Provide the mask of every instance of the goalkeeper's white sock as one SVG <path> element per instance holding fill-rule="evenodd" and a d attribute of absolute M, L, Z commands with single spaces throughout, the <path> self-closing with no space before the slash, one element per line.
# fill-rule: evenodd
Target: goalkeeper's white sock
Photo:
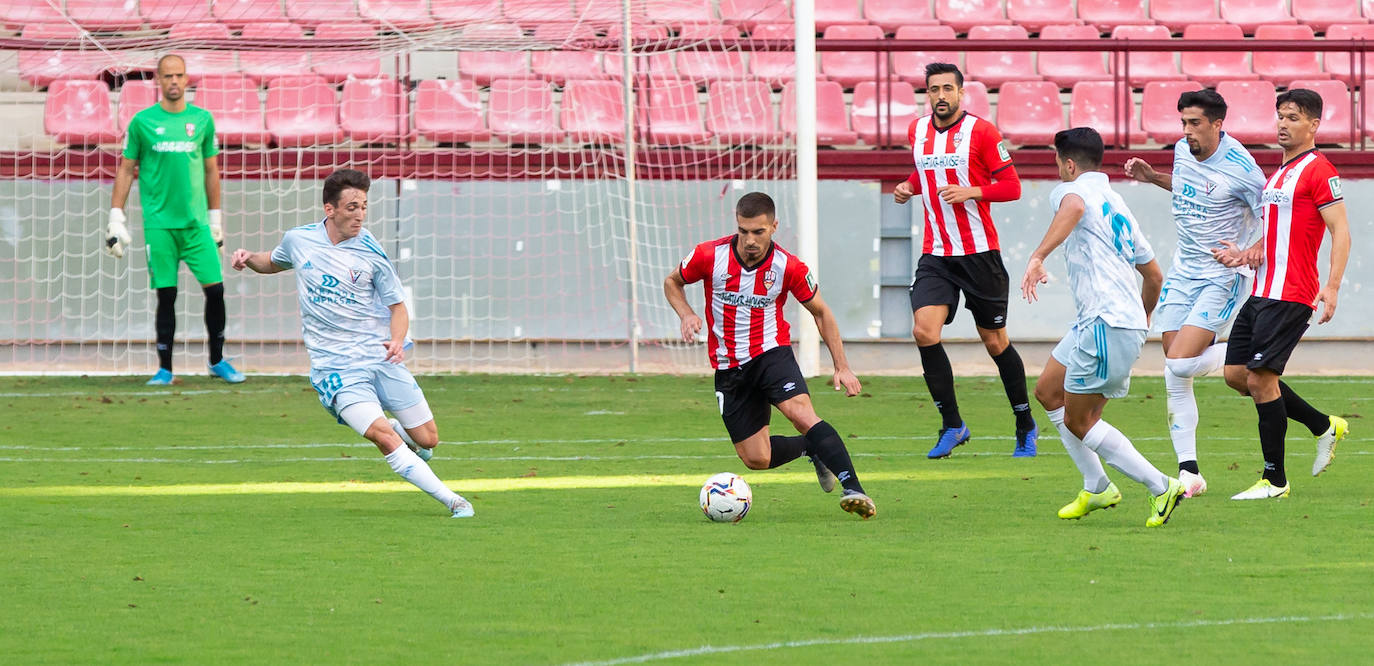
<path fill-rule="evenodd" d="M 1104 420 L 1099 420 L 1086 434 L 1082 439 L 1085 445 L 1098 454 L 1102 460 L 1130 478 L 1146 486 L 1152 495 L 1159 496 L 1168 490 L 1169 478 L 1147 461 L 1135 448 L 1128 438 L 1121 432 Z"/>
<path fill-rule="evenodd" d="M 445 486 L 441 480 L 436 476 L 430 467 L 408 448 L 399 446 L 395 451 L 386 455 L 385 459 L 394 472 L 434 498 L 447 508 L 452 507 L 458 496 Z"/>
<path fill-rule="evenodd" d="M 1062 444 L 1082 474 L 1084 481 L 1084 489 L 1092 493 L 1104 492 L 1110 483 L 1098 455 L 1086 447 L 1081 440 L 1074 435 L 1064 423 L 1065 411 L 1064 406 L 1046 413 L 1060 434 Z"/>

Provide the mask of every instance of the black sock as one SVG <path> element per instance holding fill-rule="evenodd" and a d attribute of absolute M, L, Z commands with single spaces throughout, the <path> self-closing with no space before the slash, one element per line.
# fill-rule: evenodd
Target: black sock
<path fill-rule="evenodd" d="M 175 303 L 177 295 L 177 287 L 164 287 L 156 290 L 157 298 L 157 304 L 155 324 L 157 347 L 160 368 L 172 372 L 173 344 L 176 325 Z"/>
<path fill-rule="evenodd" d="M 1314 408 L 1302 398 L 1285 383 L 1280 381 L 1279 386 L 1287 417 L 1300 423 L 1307 427 L 1313 436 L 1319 436 L 1330 428 L 1330 421 L 1329 416 Z"/>
<path fill-rule="evenodd" d="M 942 425 L 946 428 L 957 428 L 963 423 L 958 407 L 956 398 L 951 364 L 940 342 L 930 346 L 918 347 L 920 353 L 924 377 L 935 406 L 942 416 Z"/>
<path fill-rule="evenodd" d="M 804 436 L 808 444 L 807 451 L 819 459 L 835 475 L 844 489 L 862 493 L 863 489 L 854 470 L 848 451 L 839 435 L 832 426 L 822 420 L 811 427 Z"/>
<path fill-rule="evenodd" d="M 1002 382 L 1016 419 L 1016 428 L 1020 431 L 1029 431 L 1035 427 L 1029 404 L 1025 373 L 1023 361 L 1013 346 L 1009 344 L 1002 353 L 991 358 L 998 367 Z"/>
<path fill-rule="evenodd" d="M 209 364 L 213 366 L 223 359 L 224 333 L 226 322 L 226 310 L 223 283 L 218 283 L 204 287 L 205 303 L 204 321 L 206 325 L 209 354 Z"/>
<path fill-rule="evenodd" d="M 1186 461 L 1178 463 L 1178 469 L 1181 471 L 1187 471 L 1194 474 L 1201 474 L 1196 459 L 1191 461 Z"/>
<path fill-rule="evenodd" d="M 1259 431 L 1264 462 L 1263 478 L 1267 479 L 1275 486 L 1281 487 L 1287 485 L 1284 463 L 1285 441 L 1287 426 L 1287 417 L 1283 398 L 1280 398 L 1266 403 L 1256 403 L 1256 409 L 1259 416 Z"/>
<path fill-rule="evenodd" d="M 774 435 L 770 437 L 771 453 L 769 469 L 777 468 L 796 459 L 805 453 L 807 440 L 804 436 L 784 436 Z"/>

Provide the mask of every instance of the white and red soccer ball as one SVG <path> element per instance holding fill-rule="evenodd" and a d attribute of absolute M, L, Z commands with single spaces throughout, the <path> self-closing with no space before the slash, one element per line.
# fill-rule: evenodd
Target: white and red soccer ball
<path fill-rule="evenodd" d="M 717 522 L 737 522 L 743 519 L 752 505 L 752 490 L 742 477 L 732 473 L 726 472 L 713 475 L 703 486 L 699 495 L 701 511 L 711 520 Z"/>

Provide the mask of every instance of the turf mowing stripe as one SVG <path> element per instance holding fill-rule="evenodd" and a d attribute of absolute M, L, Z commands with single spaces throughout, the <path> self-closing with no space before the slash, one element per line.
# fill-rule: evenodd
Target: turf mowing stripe
<path fill-rule="evenodd" d="M 1089 633 L 1101 631 L 1128 631 L 1227 626 L 1349 621 L 1374 619 L 1374 614 L 1361 613 L 1318 616 L 1290 616 L 1243 618 L 1220 620 L 1196 620 L 1180 622 L 1160 622 L 1105 624 L 1092 626 L 1052 626 L 921 633 L 891 636 L 859 636 L 847 638 L 827 638 L 748 645 L 720 646 L 704 646 L 696 648 L 647 654 L 608 660 L 576 662 L 567 666 L 611 666 L 707 655 L 830 645 L 902 643 L 932 640 L 1012 636 L 1063 633 Z"/>

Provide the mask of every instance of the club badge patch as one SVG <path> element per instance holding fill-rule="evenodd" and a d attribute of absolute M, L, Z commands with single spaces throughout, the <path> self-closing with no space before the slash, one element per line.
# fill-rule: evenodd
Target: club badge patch
<path fill-rule="evenodd" d="M 771 289 L 776 281 L 776 275 L 774 271 L 770 270 L 763 275 L 763 282 L 765 289 Z"/>
<path fill-rule="evenodd" d="M 186 135 L 193 138 L 195 130 L 195 123 L 186 123 L 185 126 Z"/>
<path fill-rule="evenodd" d="M 1005 161 L 1009 161 L 1010 159 L 1009 151 L 1007 150 L 1005 141 L 998 143 L 998 154 L 1001 160 Z"/>

